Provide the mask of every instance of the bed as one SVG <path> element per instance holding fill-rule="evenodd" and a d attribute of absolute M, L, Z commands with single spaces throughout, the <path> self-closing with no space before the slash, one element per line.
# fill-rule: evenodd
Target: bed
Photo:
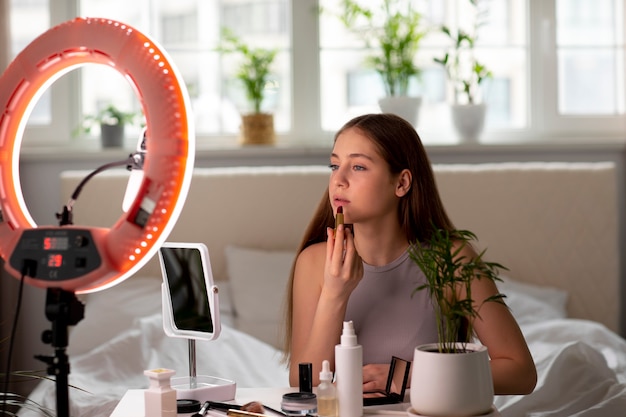
<path fill-rule="evenodd" d="M 487 248 L 487 257 L 507 266 L 500 286 L 526 337 L 540 374 L 536 390 L 528 396 L 497 396 L 495 402 L 502 416 L 613 416 L 626 415 L 626 342 L 619 334 L 624 322 L 622 311 L 624 284 L 620 261 L 623 227 L 618 208 L 616 168 L 612 162 L 592 163 L 510 163 L 463 165 L 435 165 L 436 177 L 444 203 L 457 227 L 473 230 L 479 237 L 478 247 Z M 197 342 L 197 373 L 234 380 L 238 387 L 287 387 L 288 375 L 280 348 L 281 318 L 285 284 L 297 244 L 326 186 L 329 168 L 317 166 L 196 168 L 187 203 L 168 241 L 205 243 L 209 249 L 212 268 L 219 290 L 222 332 L 217 341 Z M 85 319 L 72 329 L 68 351 L 71 360 L 70 393 L 72 416 L 109 416 L 126 390 L 148 386 L 143 370 L 162 366 L 176 370 L 178 376 L 188 375 L 188 341 L 165 336 L 162 326 L 159 266 L 155 259 L 134 276 L 112 289 L 80 297 L 86 304 Z M 91 179 L 75 206 L 75 224 L 110 226 L 118 217 L 128 172 L 111 170 Z M 30 395 L 32 401 L 55 408 L 55 384 L 50 381 L 42 381 Z M 62 173 L 61 203 L 65 202 L 86 172 L 70 171 Z M 35 415 L 23 409 L 22 416 Z"/>

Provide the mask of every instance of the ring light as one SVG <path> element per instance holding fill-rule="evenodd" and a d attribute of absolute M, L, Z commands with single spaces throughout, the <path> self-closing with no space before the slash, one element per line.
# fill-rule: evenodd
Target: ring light
<path fill-rule="evenodd" d="M 15 58 L 0 78 L 0 204 L 0 254 L 9 273 L 16 277 L 22 276 L 27 262 L 29 273 L 24 277 L 26 284 L 44 288 L 55 288 L 78 293 L 92 292 L 115 285 L 133 274 L 148 262 L 168 236 L 180 213 L 189 188 L 194 161 L 195 143 L 192 121 L 188 116 L 189 100 L 182 78 L 165 53 L 155 42 L 130 26 L 110 19 L 92 18 L 77 18 L 52 28 L 33 41 Z M 110 229 L 70 225 L 58 227 L 36 225 L 29 213 L 23 198 L 19 177 L 19 153 L 26 121 L 39 96 L 57 79 L 73 69 L 92 63 L 110 66 L 127 78 L 137 94 L 146 117 L 147 131 L 144 177 L 130 209 Z"/>

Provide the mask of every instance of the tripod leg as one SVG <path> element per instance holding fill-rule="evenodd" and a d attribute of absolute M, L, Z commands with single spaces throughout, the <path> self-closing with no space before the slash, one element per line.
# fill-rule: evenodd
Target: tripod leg
<path fill-rule="evenodd" d="M 51 344 L 55 351 L 54 357 L 37 356 L 37 358 L 48 364 L 48 374 L 55 377 L 56 385 L 57 417 L 69 417 L 69 385 L 68 376 L 70 372 L 70 367 L 66 350 L 68 343 L 68 326 L 77 324 L 84 316 L 84 306 L 76 297 L 74 293 L 56 288 L 49 288 L 47 293 L 45 310 L 47 319 L 52 322 L 52 330 L 46 330 L 42 337 L 45 343 Z"/>

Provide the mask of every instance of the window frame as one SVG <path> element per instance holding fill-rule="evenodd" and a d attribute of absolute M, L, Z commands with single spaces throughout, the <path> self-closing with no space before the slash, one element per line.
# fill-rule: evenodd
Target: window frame
<path fill-rule="evenodd" d="M 626 129 L 626 114 L 610 116 L 600 116 L 586 115 L 566 116 L 558 113 L 558 62 L 556 38 L 556 0 L 547 1 L 543 0 L 530 0 L 529 18 L 530 28 L 529 50 L 531 66 L 530 72 L 531 82 L 531 91 L 543 91 L 544 94 L 531 94 L 529 102 L 531 106 L 531 119 L 529 123 L 529 135 L 542 139 L 577 138 L 595 136 L 609 137 L 614 136 L 622 137 Z M 622 16 L 622 22 L 626 24 L 626 16 Z"/>
<path fill-rule="evenodd" d="M 583 138 L 596 140 L 600 138 L 623 138 L 626 127 L 626 114 L 610 116 L 563 116 L 558 114 L 558 76 L 556 34 L 556 0 L 528 0 L 526 4 L 528 19 L 527 59 L 528 85 L 527 113 L 528 117 L 526 127 L 517 129 L 492 129 L 484 132 L 481 142 L 486 144 L 497 143 L 527 143 L 541 141 L 568 141 Z M 321 113 L 320 70 L 314 70 L 320 66 L 318 16 L 316 12 L 318 8 L 318 0 L 291 0 L 291 30 L 292 38 L 291 53 L 293 69 L 292 74 L 292 112 L 291 131 L 277 134 L 277 146 L 296 147 L 327 146 L 332 140 L 333 132 L 324 131 L 321 126 Z M 25 146 L 40 147 L 65 144 L 74 147 L 96 147 L 96 141 L 72 137 L 72 126 L 78 125 L 80 109 L 80 79 L 74 72 L 55 83 L 52 88 L 53 120 L 51 125 L 40 127 L 27 127 L 25 134 Z M 51 27 L 78 16 L 78 0 L 50 0 Z M 197 135 L 198 148 L 235 148 L 239 146 L 235 135 Z M 457 139 L 450 136 L 450 129 L 444 129 L 447 133 L 429 135 L 422 138 L 425 143 L 457 144 Z M 621 20 L 626 23 L 626 11 Z"/>

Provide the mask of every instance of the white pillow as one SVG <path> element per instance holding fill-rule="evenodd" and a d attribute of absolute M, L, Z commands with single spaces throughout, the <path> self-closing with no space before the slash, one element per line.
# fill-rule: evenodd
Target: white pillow
<path fill-rule="evenodd" d="M 227 281 L 216 281 L 215 284 L 218 289 L 218 295 L 220 315 L 220 321 L 222 325 L 234 327 L 234 310 L 231 293 L 230 283 Z"/>
<path fill-rule="evenodd" d="M 290 251 L 271 251 L 233 246 L 226 246 L 225 255 L 228 278 L 230 283 L 231 298 L 235 315 L 235 324 L 238 329 L 247 333 L 280 349 L 281 345 L 280 331 L 282 327 L 286 293 L 289 276 L 296 252 Z"/>
<path fill-rule="evenodd" d="M 567 317 L 567 306 L 568 292 L 557 288 L 526 283 L 519 282 L 505 276 L 501 276 L 502 282 L 497 283 L 500 292 L 506 295 L 505 301 L 511 310 L 518 323 L 522 324 L 552 319 L 559 319 Z"/>

